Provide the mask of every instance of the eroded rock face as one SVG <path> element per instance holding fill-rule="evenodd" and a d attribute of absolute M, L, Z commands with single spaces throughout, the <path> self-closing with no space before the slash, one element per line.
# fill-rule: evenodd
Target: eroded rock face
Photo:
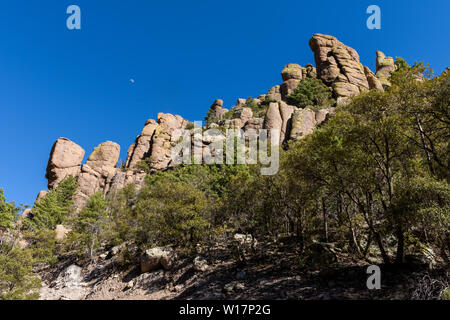
<path fill-rule="evenodd" d="M 138 162 L 149 157 L 151 152 L 151 142 L 156 129 L 159 125 L 152 119 L 147 120 L 143 129 L 141 133 L 136 139 L 135 143 L 128 148 L 128 154 L 126 164 L 126 168 L 134 168 Z"/>
<path fill-rule="evenodd" d="M 216 118 L 214 119 L 221 120 L 223 116 L 227 111 L 228 113 L 228 109 L 224 108 L 223 107 L 223 100 L 217 98 L 211 107 L 211 108 L 214 112 L 214 116 Z"/>
<path fill-rule="evenodd" d="M 264 128 L 269 130 L 272 129 L 281 130 L 282 125 L 283 121 L 281 115 L 278 102 L 271 102 L 267 111 L 264 123 Z"/>
<path fill-rule="evenodd" d="M 281 98 L 284 102 L 286 100 L 287 96 L 291 94 L 299 85 L 301 81 L 302 80 L 294 79 L 289 79 L 281 84 L 280 89 Z"/>
<path fill-rule="evenodd" d="M 303 69 L 300 65 L 296 64 L 287 64 L 283 69 L 281 74 L 282 76 L 283 81 L 286 81 L 291 79 L 302 80 L 303 76 Z"/>
<path fill-rule="evenodd" d="M 54 144 L 51 151 L 45 177 L 48 179 L 48 188 L 50 189 L 54 188 L 65 178 L 70 175 L 76 177 L 80 174 L 82 161 L 84 157 L 85 152 L 83 148 L 66 138 L 59 138 Z"/>
<path fill-rule="evenodd" d="M 281 99 L 283 100 L 296 89 L 303 78 L 303 73 L 307 71 L 298 64 L 287 64 L 283 69 L 281 74 L 284 82 L 281 84 L 280 89 Z"/>
<path fill-rule="evenodd" d="M 290 134 L 290 138 L 294 140 L 300 140 L 312 133 L 316 127 L 324 122 L 327 118 L 329 114 L 333 112 L 332 108 L 323 109 L 316 111 L 307 108 L 303 109 L 298 109 L 294 111 L 292 118 L 292 129 Z"/>
<path fill-rule="evenodd" d="M 90 197 L 98 190 L 102 190 L 106 193 L 108 191 L 106 187 L 110 184 L 117 171 L 116 167 L 120 154 L 120 146 L 116 143 L 108 141 L 97 146 L 89 157 L 86 163 L 81 168 L 81 172 L 79 175 L 77 180 L 78 184 L 78 189 L 74 199 L 77 208 L 79 209 L 83 207 Z"/>
<path fill-rule="evenodd" d="M 44 190 L 40 191 L 35 201 L 35 203 L 38 202 L 48 194 L 48 191 L 47 190 Z"/>
<path fill-rule="evenodd" d="M 314 53 L 317 70 L 317 76 L 326 84 L 332 87 L 337 97 L 349 97 L 360 93 L 369 89 L 369 84 L 365 75 L 363 66 L 360 62 L 358 53 L 353 49 L 345 45 L 332 36 L 317 34 L 312 37 L 309 44 L 311 49 Z"/>
<path fill-rule="evenodd" d="M 291 118 L 294 111 L 296 107 L 288 105 L 285 102 L 281 101 L 279 102 L 274 102 L 270 103 L 266 115 L 264 123 L 264 128 L 269 130 L 274 129 L 279 130 L 280 134 L 280 143 L 283 143 L 290 133 L 291 129 Z"/>
<path fill-rule="evenodd" d="M 316 68 L 312 65 L 311 64 L 307 64 L 303 70 L 303 78 L 317 78 L 317 72 Z"/>
<path fill-rule="evenodd" d="M 364 70 L 365 74 L 369 84 L 369 89 L 376 89 L 380 91 L 384 91 L 383 85 L 382 84 L 378 77 L 366 66 L 365 65 Z"/>
<path fill-rule="evenodd" d="M 278 85 L 273 87 L 272 87 L 267 94 L 267 96 L 270 100 L 277 101 L 281 101 L 281 98 L 280 85 Z"/>
<path fill-rule="evenodd" d="M 389 86 L 391 85 L 389 79 L 391 75 L 391 72 L 395 71 L 397 68 L 395 64 L 394 59 L 391 57 L 386 57 L 384 53 L 380 51 L 377 51 L 376 68 L 376 75 L 377 77 L 380 81 L 382 85 Z"/>
<path fill-rule="evenodd" d="M 177 115 L 168 114 L 162 113 L 158 113 L 158 125 L 156 128 L 153 138 L 151 150 L 150 165 L 150 169 L 158 170 L 166 168 L 172 165 L 171 148 L 176 145 L 176 141 L 172 141 L 172 135 L 175 130 L 179 129 L 183 129 L 187 126 L 188 121 Z"/>

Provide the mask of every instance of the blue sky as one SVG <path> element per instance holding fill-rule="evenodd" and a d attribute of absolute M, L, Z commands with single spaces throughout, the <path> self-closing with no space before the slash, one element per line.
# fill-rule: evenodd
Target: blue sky
<path fill-rule="evenodd" d="M 391 56 L 401 56 L 411 63 L 424 60 L 440 73 L 448 66 L 450 25 L 449 20 L 450 4 L 449 0 L 409 1 L 405 0 L 277 1 L 212 0 L 204 1 L 148 1 L 60 0 L 48 1 L 11 0 L 2 2 L 0 13 L 0 188 L 4 188 L 7 199 L 31 205 L 40 190 L 46 189 L 45 171 L 52 144 L 58 137 L 67 137 L 84 148 L 87 157 L 95 146 L 109 139 L 122 145 L 121 159 L 125 159 L 127 150 L 148 118 L 156 118 L 157 112 L 168 112 L 180 115 L 190 120 L 202 120 L 213 100 L 221 97 L 228 108 L 240 97 L 259 96 L 281 81 L 280 71 L 286 63 L 315 64 L 307 42 L 314 33 L 331 34 L 358 51 L 363 64 L 375 70 L 375 51 L 380 50 Z M 82 30 L 71 31 L 66 28 L 66 8 L 73 3 L 81 7 Z M 373 4 L 380 6 L 382 14 L 382 30 L 368 30 L 366 8 Z"/>

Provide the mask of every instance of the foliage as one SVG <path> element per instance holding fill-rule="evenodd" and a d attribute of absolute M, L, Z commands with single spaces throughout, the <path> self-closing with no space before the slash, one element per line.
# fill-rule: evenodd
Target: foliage
<path fill-rule="evenodd" d="M 149 173 L 150 169 L 150 167 L 147 161 L 148 160 L 141 160 L 136 163 L 135 168 L 144 172 Z"/>
<path fill-rule="evenodd" d="M 17 221 L 18 217 L 18 213 L 20 209 L 19 207 L 16 207 L 14 202 L 9 202 L 11 203 L 6 202 L 6 198 L 4 197 L 4 193 L 3 189 L 0 189 L 0 231 L 3 230 L 10 230 L 12 227 L 14 222 Z"/>
<path fill-rule="evenodd" d="M 30 229 L 35 230 L 43 228 L 54 230 L 57 225 L 63 223 L 66 218 L 73 212 L 74 207 L 74 203 L 72 199 L 75 194 L 77 187 L 77 183 L 73 176 L 69 176 L 59 183 L 56 189 L 50 190 L 40 201 L 36 202 L 32 210 L 32 217 L 28 219 L 25 219 L 24 224 L 25 229 Z"/>
<path fill-rule="evenodd" d="M 38 299 L 40 294 L 36 291 L 40 286 L 40 281 L 38 277 L 33 274 L 32 269 L 33 259 L 30 251 L 16 248 L 4 252 L 0 249 L 0 300 L 25 300 Z"/>
<path fill-rule="evenodd" d="M 146 185 L 138 196 L 136 207 L 136 215 L 138 222 L 138 241 L 144 245 L 167 245 L 171 244 L 178 245 L 195 245 L 205 234 L 208 230 L 209 225 L 206 214 L 206 206 L 207 202 L 205 193 L 197 189 L 190 184 L 179 181 L 175 181 L 168 177 Z"/>
<path fill-rule="evenodd" d="M 57 256 L 56 231 L 44 228 L 34 230 L 27 230 L 23 231 L 23 236 L 25 240 L 29 243 L 29 248 L 32 255 L 33 260 L 33 264 L 38 263 L 44 263 L 53 264 L 57 262 Z"/>
<path fill-rule="evenodd" d="M 300 82 L 298 86 L 287 98 L 287 103 L 298 107 L 303 108 L 310 106 L 315 107 L 327 107 L 332 104 L 332 93 L 330 89 L 319 79 L 311 78 L 305 78 Z"/>
<path fill-rule="evenodd" d="M 411 67 L 406 61 L 406 60 L 400 57 L 396 57 L 395 62 L 394 62 L 396 66 L 398 71 L 405 69 L 410 69 Z"/>
<path fill-rule="evenodd" d="M 73 247 L 76 248 L 82 252 L 87 252 L 92 259 L 96 249 L 99 245 L 101 240 L 104 236 L 107 229 L 109 217 L 107 209 L 107 202 L 104 197 L 102 192 L 98 191 L 91 196 L 86 206 L 74 218 L 71 222 L 73 229 L 67 240 L 72 243 Z"/>

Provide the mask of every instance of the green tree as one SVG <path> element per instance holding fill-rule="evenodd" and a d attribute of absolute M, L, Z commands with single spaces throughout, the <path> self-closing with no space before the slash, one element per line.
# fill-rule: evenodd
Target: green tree
<path fill-rule="evenodd" d="M 75 178 L 70 176 L 60 182 L 56 189 L 52 190 L 35 204 L 32 210 L 32 217 L 23 222 L 26 228 L 35 230 L 42 228 L 46 228 L 51 230 L 55 229 L 56 225 L 60 224 L 74 211 L 74 203 L 72 199 L 76 192 L 77 188 L 77 184 Z"/>
<path fill-rule="evenodd" d="M 5 231 L 10 230 L 13 226 L 13 224 L 17 221 L 18 217 L 18 213 L 20 209 L 19 207 L 16 207 L 14 202 L 9 202 L 11 203 L 6 202 L 6 198 L 4 197 L 4 193 L 3 189 L 0 189 L 0 233 L 2 230 Z"/>
<path fill-rule="evenodd" d="M 33 273 L 32 268 L 33 261 L 31 253 L 29 250 L 23 250 L 15 248 L 5 253 L 0 253 L 0 300 L 24 300 L 39 299 L 39 294 L 37 291 L 41 285 L 39 278 Z"/>
<path fill-rule="evenodd" d="M 320 79 L 310 78 L 305 78 L 300 82 L 298 86 L 287 98 L 288 104 L 296 106 L 300 108 L 304 108 L 309 106 L 314 107 L 329 107 L 332 103 L 332 93 L 329 87 L 325 86 Z"/>
<path fill-rule="evenodd" d="M 107 202 L 104 197 L 102 192 L 98 191 L 91 196 L 86 206 L 74 218 L 72 222 L 73 230 L 67 239 L 74 241 L 73 245 L 78 249 L 82 250 L 86 250 L 90 258 L 92 259 L 96 249 L 104 236 L 105 231 L 107 230 L 109 217 L 107 209 Z"/>
<path fill-rule="evenodd" d="M 183 182 L 175 181 L 168 179 L 161 179 L 144 187 L 138 197 L 135 207 L 139 227 L 138 232 L 138 242 L 148 246 L 157 245 L 167 245 L 172 244 L 178 246 L 187 247 L 195 244 L 206 235 L 210 226 L 207 215 L 206 205 L 207 203 L 205 193 L 189 184 Z"/>

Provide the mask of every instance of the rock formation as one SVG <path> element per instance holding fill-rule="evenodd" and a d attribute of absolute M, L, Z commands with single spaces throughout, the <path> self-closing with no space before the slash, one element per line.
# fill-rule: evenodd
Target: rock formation
<path fill-rule="evenodd" d="M 316 34 L 312 38 L 309 43 L 311 49 L 314 53 L 315 60 L 317 68 L 317 75 L 324 83 L 332 87 L 337 97 L 347 97 L 356 95 L 369 89 L 369 85 L 365 75 L 363 66 L 360 62 L 358 53 L 353 49 L 343 44 L 334 37 L 320 34 Z"/>
<path fill-rule="evenodd" d="M 218 99 L 214 101 L 208 114 L 210 128 L 255 130 L 266 129 L 277 129 L 280 133 L 280 144 L 290 140 L 299 140 L 310 134 L 334 112 L 334 106 L 316 111 L 310 108 L 300 109 L 286 103 L 286 98 L 305 78 L 319 78 L 328 86 L 332 88 L 338 105 L 347 103 L 351 97 L 371 89 L 383 90 L 383 86 L 389 85 L 390 73 L 396 69 L 393 59 L 384 55 L 381 51 L 377 52 L 377 64 L 376 76 L 371 70 L 360 63 L 359 56 L 355 50 L 345 45 L 332 36 L 317 34 L 311 38 L 309 44 L 314 54 L 316 66 L 308 64 L 304 67 L 294 63 L 286 64 L 281 73 L 282 83 L 271 88 L 267 94 L 260 95 L 252 101 L 257 104 L 249 108 L 247 99 L 239 99 L 230 111 L 224 107 L 223 100 Z M 185 129 L 189 122 L 180 116 L 166 113 L 159 113 L 156 121 L 152 119 L 146 121 L 143 129 L 129 148 L 126 161 L 120 169 L 116 167 L 120 153 L 120 145 L 110 141 L 105 142 L 96 147 L 85 163 L 82 164 L 85 152 L 81 147 L 66 138 L 58 138 L 51 151 L 46 174 L 49 189 L 53 189 L 66 177 L 70 175 L 75 177 L 79 187 L 74 200 L 78 208 L 84 207 L 90 195 L 101 189 L 105 194 L 117 192 L 129 184 L 133 184 L 139 189 L 143 184 L 147 171 L 140 164 L 144 162 L 150 171 L 161 170 L 173 166 L 171 153 L 178 140 L 173 134 L 178 129 Z M 197 142 L 205 154 L 212 154 L 210 147 L 212 140 L 222 137 L 211 136 Z M 45 196 L 47 191 L 40 191 L 36 201 Z"/>
<path fill-rule="evenodd" d="M 46 173 L 46 177 L 48 180 L 48 188 L 50 189 L 54 188 L 66 177 L 70 175 L 74 176 L 78 176 L 81 170 L 81 165 L 85 152 L 80 146 L 66 138 L 59 138 L 54 144 L 51 151 Z"/>
<path fill-rule="evenodd" d="M 75 202 L 78 208 L 82 207 L 87 201 L 96 191 L 101 190 L 108 191 L 107 187 L 111 182 L 117 171 L 116 167 L 120 154 L 120 146 L 114 142 L 108 141 L 97 146 L 89 157 L 86 163 L 81 168 L 81 173 L 77 176 L 78 188 L 77 193 L 75 196 Z"/>
<path fill-rule="evenodd" d="M 384 53 L 380 51 L 377 51 L 376 54 L 377 54 L 376 65 L 376 75 L 377 77 L 380 81 L 382 85 L 386 86 L 390 86 L 390 82 L 389 80 L 391 73 L 392 72 L 396 70 L 397 68 L 392 57 L 386 57 Z"/>

